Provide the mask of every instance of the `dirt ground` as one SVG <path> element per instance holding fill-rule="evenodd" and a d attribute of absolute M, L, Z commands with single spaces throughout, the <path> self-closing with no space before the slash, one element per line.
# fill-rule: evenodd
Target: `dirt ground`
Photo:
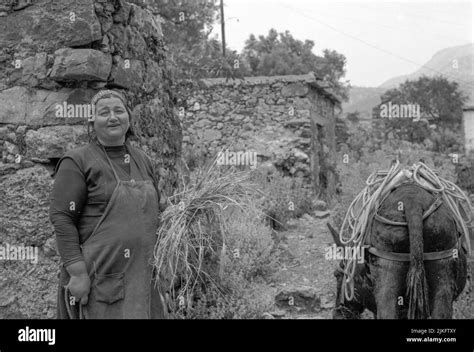
<path fill-rule="evenodd" d="M 331 217 L 316 219 L 307 215 L 289 223 L 289 229 L 281 234 L 284 244 L 291 255 L 282 256 L 281 267 L 273 276 L 273 286 L 276 292 L 286 290 L 296 293 L 300 291 L 309 291 L 310 300 L 317 301 L 316 307 L 308 311 L 297 306 L 283 305 L 277 303 L 273 315 L 278 318 L 289 319 L 331 319 L 331 310 L 334 306 L 336 295 L 336 281 L 333 273 L 339 261 L 325 260 L 325 248 L 333 244 L 332 238 L 326 226 L 326 222 L 331 221 Z M 454 319 L 474 319 L 474 301 L 473 297 L 474 285 L 472 280 L 467 284 L 463 293 L 454 304 Z M 361 319 L 373 319 L 373 313 L 365 311 Z M 474 263 L 471 263 L 471 268 L 474 267 Z M 300 306 L 305 306 L 304 302 Z"/>

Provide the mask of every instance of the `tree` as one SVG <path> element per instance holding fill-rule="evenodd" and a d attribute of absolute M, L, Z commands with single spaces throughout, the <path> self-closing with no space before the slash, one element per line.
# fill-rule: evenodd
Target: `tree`
<path fill-rule="evenodd" d="M 432 77 L 423 76 L 414 81 L 406 81 L 397 88 L 386 91 L 381 98 L 381 104 L 374 108 L 373 114 L 375 118 L 380 118 L 380 109 L 383 105 L 388 103 L 400 105 L 417 104 L 420 108 L 421 115 L 427 119 L 432 120 L 438 124 L 449 124 L 461 122 L 462 116 L 462 106 L 466 99 L 459 89 L 458 83 L 449 80 L 441 76 L 430 78 Z"/>
<path fill-rule="evenodd" d="M 288 30 L 280 34 L 274 29 L 271 28 L 267 36 L 260 35 L 257 39 L 252 33 L 247 40 L 241 56 L 251 75 L 256 76 L 262 75 L 267 76 L 298 74 L 306 74 L 312 71 L 319 77 L 326 80 L 332 84 L 336 93 L 346 100 L 348 86 L 347 82 L 341 82 L 341 78 L 345 75 L 346 58 L 342 55 L 333 50 L 323 50 L 324 57 L 315 55 L 312 51 L 316 44 L 311 40 L 302 41 L 294 38 Z"/>
<path fill-rule="evenodd" d="M 387 106 L 394 107 L 409 106 L 419 106 L 419 110 L 420 116 L 415 117 L 414 119 L 401 116 L 389 116 L 386 122 L 387 132 L 392 132 L 396 137 L 416 143 L 420 143 L 427 139 L 433 139 L 433 132 L 427 127 L 427 121 L 445 129 L 457 129 L 462 119 L 462 107 L 466 97 L 459 91 L 457 82 L 451 81 L 441 76 L 431 77 L 423 76 L 414 81 L 406 81 L 397 88 L 391 89 L 385 92 L 381 98 L 381 104 L 373 108 L 373 118 L 383 118 L 381 112 L 387 110 Z"/>
<path fill-rule="evenodd" d="M 214 25 L 219 18 L 219 6 L 215 0 L 157 0 L 150 2 L 150 6 L 155 14 L 159 14 L 164 22 L 163 29 L 164 39 L 168 49 L 168 58 L 174 70 L 175 77 L 192 79 L 206 77 L 238 76 L 243 74 L 245 67 L 240 66 L 240 59 L 235 51 L 228 49 L 226 59 L 222 55 L 221 42 L 211 35 L 214 29 Z"/>

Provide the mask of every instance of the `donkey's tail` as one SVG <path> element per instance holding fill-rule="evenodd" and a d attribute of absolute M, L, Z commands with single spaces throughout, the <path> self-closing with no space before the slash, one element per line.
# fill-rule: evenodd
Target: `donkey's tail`
<path fill-rule="evenodd" d="M 428 292 L 428 288 L 425 273 L 423 254 L 424 249 L 423 238 L 423 215 L 421 206 L 415 203 L 407 202 L 411 204 L 405 204 L 405 216 L 408 226 L 410 249 L 410 265 L 407 277 L 407 290 L 406 295 L 408 298 L 408 319 L 427 319 L 430 314 Z"/>

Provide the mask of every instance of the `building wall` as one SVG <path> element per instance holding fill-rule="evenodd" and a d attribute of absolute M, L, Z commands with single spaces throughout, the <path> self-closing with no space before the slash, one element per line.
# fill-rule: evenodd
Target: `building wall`
<path fill-rule="evenodd" d="M 194 84 L 187 82 L 181 82 L 178 87 L 178 112 L 183 128 L 183 149 L 191 148 L 194 153 L 200 153 L 212 158 L 224 147 L 232 151 L 256 151 L 260 165 L 273 165 L 285 175 L 304 177 L 313 183 L 316 191 L 334 193 L 333 159 L 335 154 L 335 122 L 334 113 L 335 99 L 312 74 L 306 75 L 267 77 L 251 77 L 244 80 L 206 79 Z"/>
<path fill-rule="evenodd" d="M 465 150 L 466 154 L 471 154 L 471 156 L 474 149 L 474 108 L 470 109 L 464 109 L 463 112 L 463 118 L 464 136 Z"/>

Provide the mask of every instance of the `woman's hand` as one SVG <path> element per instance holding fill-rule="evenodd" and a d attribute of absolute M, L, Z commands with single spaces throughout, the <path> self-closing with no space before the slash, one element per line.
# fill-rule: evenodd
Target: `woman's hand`
<path fill-rule="evenodd" d="M 91 282 L 87 271 L 85 261 L 80 261 L 67 266 L 66 269 L 70 275 L 70 279 L 68 284 L 66 287 L 69 291 L 76 301 L 83 305 L 86 305 L 88 301 L 88 297 L 90 290 Z"/>
<path fill-rule="evenodd" d="M 88 297 L 90 290 L 90 286 L 91 284 L 89 276 L 86 274 L 76 276 L 71 276 L 68 284 L 66 287 L 77 302 L 80 302 L 81 305 L 86 305 L 88 302 Z"/>

